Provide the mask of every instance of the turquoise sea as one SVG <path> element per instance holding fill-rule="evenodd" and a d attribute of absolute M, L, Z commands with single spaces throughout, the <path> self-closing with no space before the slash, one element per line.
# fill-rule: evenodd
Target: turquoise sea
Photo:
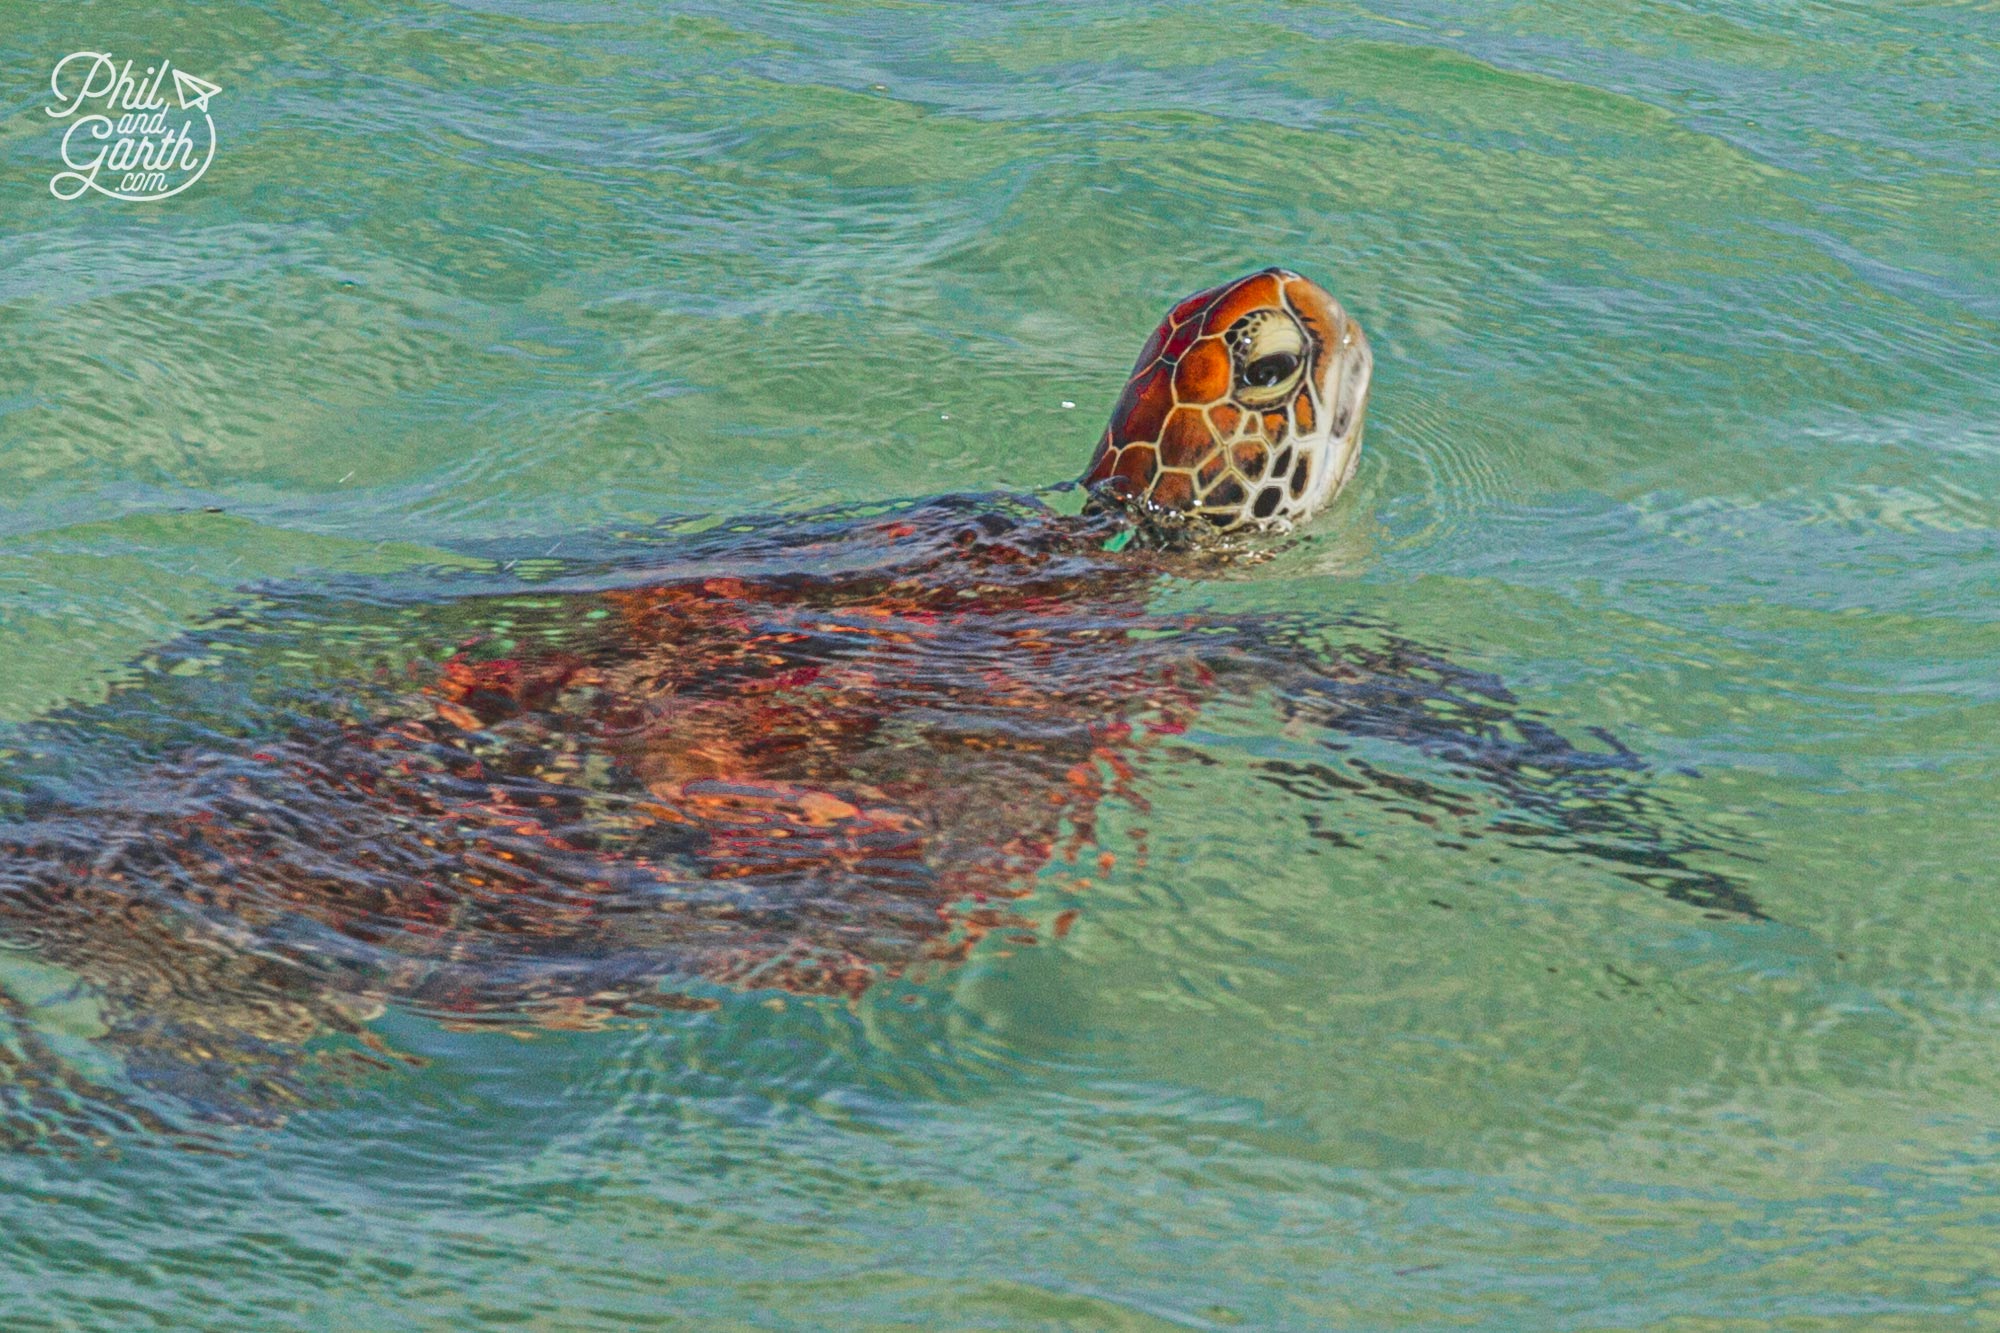
<path fill-rule="evenodd" d="M 163 1072 L 120 1053 L 93 984 L 24 928 L 0 932 L 0 1328 L 11 1329 L 1017 1329 L 1928 1330 L 2000 1326 L 2000 24 L 1995 4 L 1600 0 L 1596 3 L 607 4 L 575 0 L 233 0 L 202 6 L 0 3 L 0 790 L 81 774 L 116 789 L 124 760 L 100 757 L 121 698 L 171 699 L 206 667 L 158 648 L 344 589 L 414 597 L 497 555 L 947 493 L 1031 492 L 1080 472 L 1142 339 L 1178 297 L 1269 263 L 1328 286 L 1370 333 L 1377 361 L 1366 454 L 1346 496 L 1263 563 L 1157 584 L 1154 611 L 1394 634 L 1492 678 L 1566 737 L 1612 736 L 1644 763 L 1636 787 L 1758 910 L 1705 911 L 1589 857 L 1445 836 L 1390 802 L 1318 799 L 1249 775 L 1326 756 L 1311 734 L 1250 698 L 1217 704 L 1103 803 L 1080 861 L 1050 860 L 1020 910 L 1075 927 L 1014 948 L 997 936 L 920 978 L 821 1000 L 745 985 L 604 1024 L 481 1026 L 398 1002 L 357 1016 L 356 1040 L 399 1052 L 250 1115 L 197 1057 Z M 212 82 L 213 164 L 170 199 L 60 198 L 51 70 L 78 50 L 173 66 Z M 347 632 L 336 614 L 288 637 L 273 670 L 336 681 Z M 49 1088 L 100 1090 L 131 1112 L 56 1106 Z"/>

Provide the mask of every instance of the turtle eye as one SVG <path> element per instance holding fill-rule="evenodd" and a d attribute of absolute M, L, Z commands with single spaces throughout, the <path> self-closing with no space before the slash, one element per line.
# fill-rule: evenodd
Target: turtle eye
<path fill-rule="evenodd" d="M 1295 354 L 1280 352 L 1261 357 L 1244 368 L 1244 384 L 1254 387 L 1269 387 L 1278 385 L 1292 376 L 1299 364 L 1299 359 Z"/>
<path fill-rule="evenodd" d="M 1280 406 L 1294 394 L 1303 374 L 1308 345 L 1304 332 L 1291 314 L 1279 309 L 1263 309 L 1244 316 L 1231 327 L 1226 336 L 1234 367 L 1233 397 L 1243 406 L 1260 411 Z"/>

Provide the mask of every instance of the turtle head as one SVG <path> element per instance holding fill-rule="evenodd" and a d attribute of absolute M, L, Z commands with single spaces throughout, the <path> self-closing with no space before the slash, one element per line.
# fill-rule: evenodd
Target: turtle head
<path fill-rule="evenodd" d="M 1282 527 L 1303 520 L 1330 502 L 1352 474 L 1359 455 L 1372 359 L 1363 331 L 1322 287 L 1290 270 L 1270 268 L 1190 296 L 1174 307 L 1146 342 L 1083 481 L 1161 508 L 1194 513 L 1221 530 Z"/>

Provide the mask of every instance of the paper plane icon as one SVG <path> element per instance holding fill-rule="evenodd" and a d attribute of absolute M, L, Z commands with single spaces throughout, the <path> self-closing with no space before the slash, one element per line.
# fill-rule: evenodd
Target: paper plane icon
<path fill-rule="evenodd" d="M 208 99 L 221 91 L 218 86 L 176 68 L 173 71 L 177 95 L 182 109 L 197 108 L 206 113 Z"/>

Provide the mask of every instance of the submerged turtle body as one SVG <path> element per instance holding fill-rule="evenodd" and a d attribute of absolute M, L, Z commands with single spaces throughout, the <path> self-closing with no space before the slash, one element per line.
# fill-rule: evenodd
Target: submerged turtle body
<path fill-rule="evenodd" d="M 568 566 L 533 584 L 500 575 L 434 587 L 424 600 L 279 594 L 174 646 L 148 677 L 43 726 L 47 745 L 125 744 L 108 780 L 27 782 L 0 861 L 0 931 L 90 987 L 130 1078 L 150 1086 L 228 1083 L 240 1104 L 281 1083 L 314 1032 L 358 1032 L 389 1001 L 463 1021 L 584 1025 L 636 1006 L 715 1005 L 715 985 L 852 996 L 883 980 L 950 964 L 995 930 L 1031 944 L 1069 925 L 1023 906 L 1047 865 L 1077 860 L 1079 879 L 1127 849 L 1102 845 L 1096 823 L 1106 798 L 1143 810 L 1144 768 L 1163 745 L 1199 758 L 1183 735 L 1209 699 L 1261 699 L 1338 750 L 1361 741 L 1409 754 L 1410 770 L 1257 760 L 1256 777 L 1309 800 L 1387 799 L 1420 821 L 1580 856 L 1709 911 L 1756 912 L 1732 882 L 1689 863 L 1696 847 L 1641 790 L 1630 752 L 1579 750 L 1514 706 L 1496 682 L 1369 626 L 1345 644 L 1283 620 L 1160 614 L 1147 601 L 1162 569 L 1193 575 L 1226 556 L 1121 547 L 1139 524 L 1187 509 L 1224 528 L 1291 521 L 1337 493 L 1357 452 L 1369 364 L 1361 333 L 1318 288 L 1274 269 L 1182 302 L 1148 343 L 1092 465 L 1093 513 L 1066 519 L 1019 497 L 943 498 L 864 519 L 821 517 L 749 525 Z M 283 664 L 333 641 L 401 645 L 369 668 L 300 679 Z M 1197 451 L 1185 416 L 1196 405 L 1211 439 Z"/>

